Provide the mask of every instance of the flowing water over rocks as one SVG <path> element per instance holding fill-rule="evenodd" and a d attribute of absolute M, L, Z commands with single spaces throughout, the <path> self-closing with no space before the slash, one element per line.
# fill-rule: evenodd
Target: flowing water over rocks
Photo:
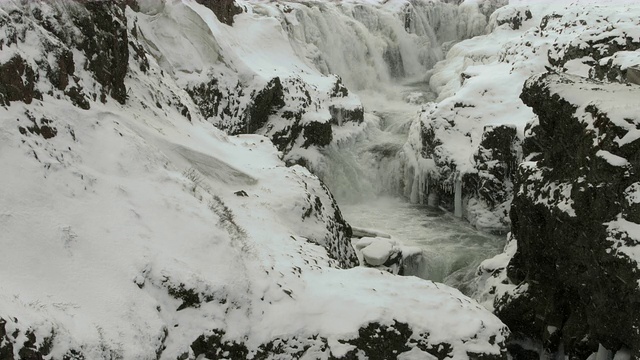
<path fill-rule="evenodd" d="M 347 221 L 355 226 L 379 230 L 403 241 L 406 245 L 417 246 L 423 249 L 422 261 L 407 268 L 405 275 L 412 275 L 457 287 L 461 287 L 482 260 L 495 255 L 501 251 L 504 244 L 504 237 L 489 234 L 476 230 L 463 220 L 457 218 L 450 213 L 427 205 L 411 204 L 400 198 L 385 197 L 357 204 L 342 205 L 341 209 Z"/>
<path fill-rule="evenodd" d="M 412 188 L 408 185 L 414 175 L 407 170 L 407 142 L 419 113 L 436 97 L 425 83 L 412 83 L 393 88 L 388 93 L 374 92 L 363 92 L 359 94 L 367 111 L 365 119 L 370 126 L 361 138 L 336 143 L 328 147 L 326 154 L 329 160 L 320 175 L 336 197 L 347 221 L 353 226 L 360 228 L 374 229 L 386 234 L 408 246 L 415 246 L 421 249 L 423 255 L 405 263 L 404 274 L 444 283 L 465 291 L 465 284 L 472 279 L 480 262 L 501 252 L 506 237 L 479 231 L 458 216 L 437 206 L 411 202 Z"/>

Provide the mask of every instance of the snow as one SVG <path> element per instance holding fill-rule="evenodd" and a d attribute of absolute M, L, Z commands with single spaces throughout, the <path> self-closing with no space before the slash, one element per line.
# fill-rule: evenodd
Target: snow
<path fill-rule="evenodd" d="M 437 359 L 436 357 L 417 348 L 413 348 L 413 349 L 398 356 L 398 360 L 433 360 Z"/>
<path fill-rule="evenodd" d="M 640 183 L 636 182 L 628 187 L 625 191 L 625 197 L 630 204 L 636 204 L 640 203 Z"/>
<path fill-rule="evenodd" d="M 254 10 L 236 17 L 237 25 L 231 28 L 218 22 L 210 12 L 193 1 L 142 2 L 143 13 L 126 12 L 130 22 L 136 21 L 141 33 L 139 41 L 149 53 L 150 70 L 143 72 L 132 59 L 126 85 L 129 93 L 126 106 L 109 99 L 106 104 L 91 101 L 91 110 L 80 110 L 61 98 L 47 94 L 51 84 L 39 84 L 45 96 L 28 105 L 18 101 L 0 109 L 0 218 L 2 257 L 0 268 L 0 317 L 7 320 L 7 330 L 22 329 L 16 343 L 23 344 L 29 327 L 41 338 L 55 331 L 53 357 L 61 359 L 69 349 L 81 350 L 87 359 L 114 358 L 137 359 L 157 358 L 165 359 L 194 354 L 189 346 L 196 338 L 217 328 L 225 331 L 225 339 L 243 342 L 252 350 L 276 337 L 327 338 L 332 355 L 346 354 L 350 347 L 337 341 L 356 337 L 360 328 L 372 322 L 389 325 L 396 321 L 409 323 L 414 333 L 429 333 L 429 343 L 451 343 L 453 359 L 468 359 L 467 352 L 499 354 L 508 329 L 494 316 L 454 288 L 412 277 L 399 277 L 371 268 L 338 269 L 340 263 L 327 252 L 340 236 L 328 228 L 337 215 L 332 198 L 318 178 L 300 166 L 285 167 L 281 154 L 266 137 L 258 135 L 227 136 L 202 117 L 184 88 L 215 74 L 230 82 L 241 81 L 257 86 L 274 76 L 299 77 L 320 94 L 337 79 L 316 70 L 282 27 L 282 17 L 262 16 L 258 9 L 275 10 L 277 4 L 253 2 Z M 46 140 L 35 134 L 21 134 L 18 127 L 32 125 L 29 117 L 50 119 L 58 134 Z M 29 37 L 23 48 L 7 47 L 34 63 L 45 53 L 41 37 Z M 99 86 L 84 66 L 84 55 L 76 49 L 74 57 L 81 83 L 88 88 Z M 381 238 L 366 253 L 380 262 L 391 242 Z M 193 305 L 173 293 L 188 291 L 200 301 Z M 176 106 L 182 103 L 193 116 L 188 121 Z M 419 64 L 423 67 L 434 59 L 428 52 Z M 420 351 L 414 349 L 402 357 L 415 358 Z M 348 104 L 360 104 L 355 95 L 344 101 Z M 321 109 L 309 116 L 324 117 Z M 5 11 L 14 4 L 2 4 Z"/>
<path fill-rule="evenodd" d="M 356 243 L 356 249 L 360 249 L 366 263 L 373 266 L 379 266 L 385 263 L 393 253 L 393 243 L 385 239 L 367 238 L 363 238 Z"/>
<path fill-rule="evenodd" d="M 479 275 L 470 285 L 472 292 L 472 297 L 480 302 L 484 307 L 493 312 L 495 311 L 495 299 L 499 299 L 505 294 L 515 295 L 524 289 L 523 288 L 511 283 L 507 276 L 507 267 L 517 250 L 517 242 L 510 233 L 503 252 L 493 257 L 482 262 L 478 268 L 477 274 Z"/>
<path fill-rule="evenodd" d="M 595 155 L 602 158 L 606 161 L 611 165 L 613 166 L 620 167 L 628 166 L 630 164 L 629 161 L 622 157 L 616 155 L 604 150 L 598 150 Z"/>
<path fill-rule="evenodd" d="M 628 13 L 638 8 L 636 3 L 629 1 L 611 1 L 607 4 L 624 6 L 594 7 L 588 10 L 593 19 L 607 18 L 608 22 L 590 21 L 585 27 L 575 26 L 563 31 L 558 30 L 562 26 L 581 16 L 582 12 L 573 12 L 580 6 L 575 2 L 555 2 L 553 6 L 544 2 L 512 1 L 510 6 L 502 8 L 492 15 L 491 33 L 458 43 L 449 52 L 445 61 L 436 64 L 430 81 L 432 86 L 438 93 L 438 105 L 422 115 L 423 123 L 432 125 L 442 140 L 441 156 L 452 161 L 461 173 L 473 171 L 473 164 L 470 160 L 480 140 L 482 127 L 490 123 L 516 124 L 522 137 L 524 126 L 536 117 L 518 98 L 527 77 L 545 71 L 545 66 L 549 66 L 547 52 L 552 45 L 557 49 L 550 53 L 551 58 L 568 46 L 594 39 L 593 33 L 601 37 L 622 35 L 638 38 L 637 20 Z M 634 90 L 623 85 L 613 86 L 597 104 L 612 112 L 616 119 L 635 118 L 630 106 L 621 108 L 620 103 L 633 104 Z M 532 20 L 525 21 L 520 29 L 514 31 L 504 25 L 497 27 L 495 22 L 498 17 L 509 17 L 516 9 L 523 12 L 528 9 L 532 14 Z M 590 67 L 584 64 L 586 59 L 575 59 L 565 65 L 566 72 L 587 77 Z M 545 34 L 537 28 L 542 17 L 555 11 L 562 11 L 562 18 L 549 23 Z M 637 130 L 616 120 L 630 131 L 618 144 L 623 145 L 638 138 Z M 575 95 L 576 100 L 582 96 L 579 92 L 568 90 L 574 84 L 566 84 L 567 92 Z M 621 59 L 636 58 L 637 52 L 625 55 L 618 55 Z M 616 23 L 615 30 L 603 31 L 609 23 Z M 454 107 L 459 103 L 473 106 L 464 108 Z M 630 62 L 621 62 L 628 67 Z M 447 121 L 454 122 L 450 127 Z"/>
<path fill-rule="evenodd" d="M 603 224 L 608 227 L 607 228 L 609 235 L 608 240 L 612 242 L 613 244 L 611 248 L 615 255 L 621 257 L 625 257 L 630 260 L 636 262 L 640 261 L 640 249 L 637 244 L 640 244 L 640 224 L 629 221 L 619 215 L 618 218 L 608 223 Z"/>

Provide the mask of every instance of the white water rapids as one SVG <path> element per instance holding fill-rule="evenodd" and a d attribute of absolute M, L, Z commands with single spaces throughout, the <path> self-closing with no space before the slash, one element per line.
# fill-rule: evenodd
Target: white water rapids
<path fill-rule="evenodd" d="M 455 1 L 434 1 L 426 0 L 364 1 L 356 0 L 335 2 L 319 1 L 269 2 L 251 1 L 253 14 L 265 21 L 264 31 L 271 31 L 265 38 L 272 42 L 287 36 L 277 49 L 291 49 L 266 56 L 259 43 L 244 49 L 237 61 L 265 76 L 283 75 L 276 70 L 286 64 L 302 78 L 321 84 L 326 80 L 319 75 L 338 74 L 348 89 L 359 97 L 365 110 L 364 125 L 349 124 L 342 127 L 334 127 L 333 142 L 322 150 L 324 156 L 315 157 L 309 162 L 315 173 L 321 177 L 334 194 L 347 219 L 353 226 L 378 229 L 409 245 L 416 245 L 424 249 L 423 261 L 408 272 L 428 279 L 452 283 L 451 272 L 470 274 L 479 261 L 499 252 L 504 242 L 501 238 L 479 233 L 462 220 L 461 184 L 441 189 L 440 193 L 455 196 L 455 215 L 413 203 L 427 202 L 437 204 L 439 195 L 424 192 L 435 185 L 429 172 L 435 163 L 421 156 L 421 123 L 416 121 L 418 112 L 436 98 L 429 84 L 429 72 L 454 43 L 484 33 L 488 20 L 477 4 L 455 5 Z M 459 80 L 460 74 L 446 73 L 446 77 Z M 348 129 L 352 125 L 359 129 L 356 133 Z M 389 195 L 398 199 L 380 200 Z M 299 61 L 292 61 L 291 56 L 297 57 Z M 266 69 L 276 68 L 272 74 Z"/>
<path fill-rule="evenodd" d="M 407 184 L 404 152 L 410 150 L 404 146 L 410 133 L 410 128 L 422 106 L 434 97 L 426 84 L 414 84 L 395 88 L 395 95 L 376 93 L 359 93 L 368 112 L 369 128 L 364 137 L 330 147 L 327 151 L 329 161 L 322 177 L 334 194 L 346 219 L 352 226 L 377 230 L 390 235 L 406 245 L 420 247 L 423 255 L 419 262 L 405 269 L 406 274 L 444 283 L 464 290 L 466 282 L 470 281 L 480 262 L 501 252 L 504 245 L 504 237 L 481 232 L 453 213 L 424 204 L 414 204 L 410 203 L 411 194 L 403 189 Z"/>

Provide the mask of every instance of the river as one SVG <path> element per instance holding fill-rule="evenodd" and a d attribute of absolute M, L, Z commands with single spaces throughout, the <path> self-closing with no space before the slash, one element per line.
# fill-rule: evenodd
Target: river
<path fill-rule="evenodd" d="M 437 207 L 410 203 L 399 188 L 402 183 L 402 149 L 407 140 L 412 122 L 416 121 L 418 112 L 434 98 L 426 83 L 415 83 L 392 89 L 386 94 L 372 92 L 359 94 L 368 113 L 369 128 L 363 137 L 325 149 L 329 160 L 321 176 L 334 194 L 346 219 L 352 226 L 374 229 L 390 235 L 406 245 L 421 247 L 423 255 L 422 263 L 408 270 L 408 274 L 447 284 L 465 291 L 465 284 L 472 278 L 476 268 L 482 260 L 492 257 L 502 251 L 506 237 L 494 235 L 475 229 L 467 222 Z"/>

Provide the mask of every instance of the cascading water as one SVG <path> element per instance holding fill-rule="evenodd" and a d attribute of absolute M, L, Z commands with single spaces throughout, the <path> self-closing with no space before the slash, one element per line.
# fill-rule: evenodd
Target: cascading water
<path fill-rule="evenodd" d="M 285 5 L 256 5 L 257 10 L 277 14 L 296 54 L 324 74 L 338 74 L 349 89 L 356 92 L 365 107 L 364 130 L 356 135 L 337 138 L 323 150 L 324 157 L 311 165 L 335 195 L 348 221 L 355 226 L 376 228 L 392 235 L 410 245 L 417 245 L 424 249 L 424 256 L 408 272 L 428 279 L 443 281 L 452 273 L 457 273 L 448 280 L 455 286 L 481 260 L 500 251 L 503 240 L 475 231 L 458 217 L 462 217 L 462 183 L 459 174 L 450 188 L 433 191 L 438 185 L 432 178 L 433 161 L 421 157 L 421 125 L 417 115 L 437 97 L 428 86 L 428 72 L 436 62 L 444 58 L 444 52 L 452 42 L 483 33 L 487 18 L 476 8 L 429 1 L 386 1 L 376 5 L 371 2 L 311 2 L 292 2 Z M 423 203 L 437 205 L 439 193 L 453 196 L 455 205 L 454 216 L 435 207 L 430 207 Z M 382 201 L 379 196 L 392 196 L 392 200 Z"/>
<path fill-rule="evenodd" d="M 500 252 L 504 244 L 504 238 L 478 231 L 460 218 L 462 213 L 462 183 L 459 175 L 451 191 L 455 195 L 455 211 L 451 213 L 438 208 L 438 192 L 428 190 L 436 181 L 431 182 L 428 170 L 432 165 L 428 160 L 420 159 L 422 163 L 418 163 L 407 140 L 413 133 L 420 105 L 362 93 L 365 106 L 373 111 L 369 116 L 369 129 L 359 138 L 329 146 L 326 151 L 326 165 L 318 173 L 335 195 L 346 219 L 354 226 L 375 229 L 399 239 L 406 245 L 417 246 L 423 249 L 423 257 L 413 260 L 405 270 L 405 274 L 412 275 L 462 288 L 474 273 L 479 262 Z M 404 91 L 414 93 L 423 91 L 423 98 L 428 99 L 435 95 L 428 93 L 428 89 L 412 87 Z"/>

